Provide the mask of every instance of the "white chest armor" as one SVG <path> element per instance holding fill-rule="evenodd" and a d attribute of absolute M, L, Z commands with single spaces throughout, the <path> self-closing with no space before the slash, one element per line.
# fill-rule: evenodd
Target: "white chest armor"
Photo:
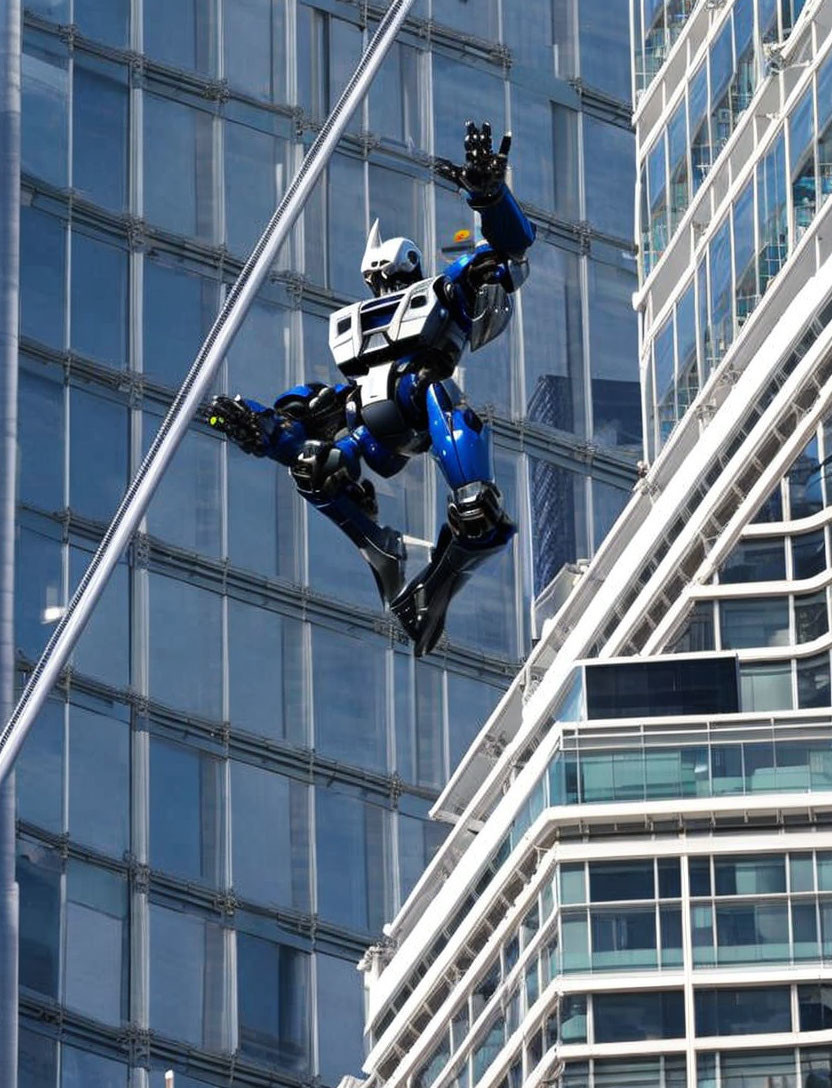
<path fill-rule="evenodd" d="M 417 354 L 422 350 L 429 349 L 457 357 L 465 346 L 466 335 L 449 308 L 442 291 L 446 277 L 439 276 L 423 280 L 401 291 L 352 304 L 333 313 L 330 318 L 329 344 L 335 363 L 346 378 L 359 381 L 375 367 Z"/>

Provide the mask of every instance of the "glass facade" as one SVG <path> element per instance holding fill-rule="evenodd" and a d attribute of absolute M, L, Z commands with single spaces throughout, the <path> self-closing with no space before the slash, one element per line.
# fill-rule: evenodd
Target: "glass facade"
<path fill-rule="evenodd" d="M 240 456 L 198 422 L 193 424 L 74 654 L 68 684 L 53 694 L 18 762 L 19 876 L 22 900 L 20 1088 L 156 1084 L 169 1066 L 183 1085 L 312 1080 L 331 1085 L 362 1066 L 363 996 L 356 961 L 402 904 L 445 835 L 427 811 L 531 647 L 531 601 L 564 564 L 592 554 L 627 499 L 641 434 L 633 289 L 637 283 L 630 192 L 634 183 L 626 6 L 538 2 L 516 21 L 500 3 L 420 0 L 246 319 L 216 381 L 216 391 L 242 392 L 266 402 L 299 380 L 335 380 L 327 344 L 329 312 L 364 293 L 358 267 L 370 221 L 420 240 L 431 273 L 451 259 L 455 232 L 476 227 L 466 203 L 431 171 L 431 155 L 460 158 L 464 121 L 472 116 L 514 133 L 512 184 L 538 231 L 529 278 L 509 334 L 459 368 L 470 401 L 494 422 L 496 478 L 521 531 L 510 552 L 482 572 L 454 604 L 442 653 L 417 663 L 379 604 L 364 564 L 330 524 L 305 507 L 282 470 Z M 379 11 L 362 3 L 294 0 L 34 0 L 24 5 L 17 647 L 22 675 L 36 661 L 239 269 L 376 26 Z M 444 513 L 444 489 L 427 460 L 416 460 L 397 479 L 376 481 L 384 518 L 419 540 L 433 540 Z M 485 1069 L 503 1023 L 478 1036 L 477 1069 Z"/>

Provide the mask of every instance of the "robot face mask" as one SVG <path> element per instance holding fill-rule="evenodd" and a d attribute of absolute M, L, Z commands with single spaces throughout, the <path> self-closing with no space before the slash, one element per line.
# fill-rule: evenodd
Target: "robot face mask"
<path fill-rule="evenodd" d="M 362 274 L 367 285 L 376 297 L 398 290 L 423 278 L 421 266 L 421 253 L 417 245 L 410 239 L 399 237 L 382 242 L 377 218 L 370 231 L 361 265 Z"/>

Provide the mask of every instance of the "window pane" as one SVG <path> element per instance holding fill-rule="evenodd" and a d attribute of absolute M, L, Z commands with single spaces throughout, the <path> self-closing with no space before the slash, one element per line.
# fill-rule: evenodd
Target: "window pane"
<path fill-rule="evenodd" d="M 123 560 L 117 564 L 98 601 L 94 612 L 80 637 L 73 654 L 73 665 L 82 673 L 117 687 L 126 686 L 129 680 L 129 627 L 130 621 L 129 598 L 129 569 Z M 92 552 L 73 546 L 70 550 L 70 589 L 74 593 L 92 559 Z"/>
<path fill-rule="evenodd" d="M 125 707 L 122 720 L 117 713 L 107 715 L 71 704 L 69 731 L 69 832 L 72 839 L 119 858 L 129 849 L 130 757 L 129 753 L 130 737 Z"/>
<path fill-rule="evenodd" d="M 785 561 L 784 542 L 781 538 L 774 540 L 754 540 L 744 541 L 738 544 L 720 569 L 719 574 L 720 583 L 726 584 L 733 583 L 780 580 L 785 580 Z"/>
<path fill-rule="evenodd" d="M 60 1088 L 125 1088 L 127 1081 L 127 1065 L 122 1063 L 89 1051 L 77 1049 L 64 1043 L 61 1047 L 61 1077 Z"/>
<path fill-rule="evenodd" d="M 788 961 L 790 957 L 788 910 L 785 902 L 773 904 L 735 905 L 718 904 L 716 910 L 718 962 L 723 964 L 755 962 Z"/>
<path fill-rule="evenodd" d="M 346 960 L 318 953 L 317 958 L 318 1049 L 320 1056 L 319 1074 L 325 1083 L 335 1083 L 346 1073 L 360 1077 L 363 1060 L 361 1041 L 364 1023 L 363 985 L 355 964 Z"/>
<path fill-rule="evenodd" d="M 826 595 L 825 590 L 813 595 L 795 598 L 795 637 L 798 644 L 816 639 L 827 633 L 828 629 L 828 615 Z"/>
<path fill-rule="evenodd" d="M 726 857 L 715 857 L 714 862 L 716 895 L 742 895 L 786 892 L 785 859 L 783 855 L 773 855 L 753 859 Z"/>
<path fill-rule="evenodd" d="M 31 207 L 22 207 L 20 221 L 20 269 L 21 285 L 20 308 L 20 326 L 21 334 L 58 349 L 64 349 L 65 321 L 66 232 L 66 222 Z"/>
<path fill-rule="evenodd" d="M 121 403 L 96 394 L 90 388 L 73 385 L 70 389 L 70 505 L 74 512 L 108 523 L 126 490 L 128 474 L 128 438 L 129 420 L 127 407 Z"/>
<path fill-rule="evenodd" d="M 222 1033 L 223 1010 L 221 1005 L 224 988 L 225 965 L 223 931 L 220 926 L 195 915 L 169 909 L 152 902 L 149 907 L 150 926 L 150 1027 L 163 1037 L 172 1038 L 214 1050 L 222 1049 Z"/>
<path fill-rule="evenodd" d="M 317 893 L 317 909 L 322 918 L 364 932 L 378 932 L 386 919 L 390 917 L 388 860 L 389 814 L 379 801 L 338 792 L 333 788 L 317 787 L 316 792 Z"/>
<path fill-rule="evenodd" d="M 292 328 L 292 312 L 262 297 L 262 291 L 249 310 L 228 354 L 228 386 L 233 393 L 240 392 L 270 407 L 279 394 L 293 385 Z M 329 360 L 328 352 L 322 362 L 326 364 Z"/>
<path fill-rule="evenodd" d="M 220 472 L 222 445 L 217 436 L 192 428 L 180 444 L 169 467 L 155 492 L 148 511 L 148 529 L 151 534 L 187 550 L 215 556 L 219 556 L 221 544 Z M 146 412 L 143 419 L 145 449 L 149 449 L 161 422 L 159 417 Z"/>
<path fill-rule="evenodd" d="M 27 735 L 15 764 L 15 781 L 18 818 L 58 835 L 63 832 L 64 789 L 63 785 L 64 735 L 64 703 L 48 699 Z"/>
<path fill-rule="evenodd" d="M 552 209 L 554 201 L 554 173 L 556 157 L 554 151 L 553 103 L 545 96 L 533 94 L 519 87 L 512 87 L 512 133 L 518 148 L 522 147 L 525 151 L 513 160 L 512 173 L 512 187 L 520 199 L 543 209 Z M 560 147 L 558 155 L 564 155 L 564 150 Z"/>
<path fill-rule="evenodd" d="M 16 877 L 19 887 L 20 915 L 19 954 L 19 980 L 21 988 L 31 990 L 58 1001 L 58 989 L 60 952 L 60 901 L 61 865 L 59 856 L 45 847 L 24 841 L 19 842 Z"/>
<path fill-rule="evenodd" d="M 653 899 L 655 894 L 653 860 L 646 859 L 632 862 L 604 862 L 590 863 L 590 897 L 592 902 L 624 900 Z"/>
<path fill-rule="evenodd" d="M 228 598 L 230 711 L 233 725 L 277 739 L 285 739 L 300 746 L 308 743 L 308 727 L 306 717 L 304 631 L 301 623 L 272 611 Z M 267 670 L 262 668 L 264 659 L 274 666 Z"/>
<path fill-rule="evenodd" d="M 742 711 L 792 709 L 793 703 L 791 673 L 791 665 L 787 662 L 782 664 L 768 663 L 757 665 L 740 665 L 740 701 Z"/>
<path fill-rule="evenodd" d="M 733 649 L 764 646 L 783 646 L 789 643 L 788 599 L 783 597 L 771 597 L 762 599 L 736 600 L 724 600 L 720 602 L 721 633 L 723 649 Z"/>
<path fill-rule="evenodd" d="M 803 708 L 830 706 L 830 667 L 828 654 L 825 653 L 819 656 L 806 659 L 798 659 L 797 668 L 798 707 Z"/>
<path fill-rule="evenodd" d="M 433 100 L 436 105 L 434 116 L 435 154 L 458 162 L 463 149 L 464 120 L 468 118 L 489 118 L 498 143 L 505 129 L 504 86 L 502 79 L 469 66 L 461 67 L 459 60 L 447 58 L 433 51 Z M 457 0 L 443 0 L 445 15 L 452 4 L 454 12 L 465 12 L 466 18 L 475 20 L 479 27 L 478 36 L 482 37 L 486 23 L 481 17 L 481 6 L 473 9 Z M 448 103 L 454 103 L 454 109 L 447 109 Z"/>
<path fill-rule="evenodd" d="M 314 625 L 312 635 L 315 719 L 315 749 L 336 760 L 360 764 L 379 770 L 387 768 L 385 654 L 383 644 L 355 638 Z M 362 662 L 362 683 L 350 687 L 349 696 L 345 698 L 344 680 L 353 672 L 355 662 L 360 658 Z"/>
<path fill-rule="evenodd" d="M 301 540 L 304 501 L 298 496 L 288 473 L 280 466 L 244 455 L 233 449 L 228 451 L 227 465 L 228 487 L 228 529 L 230 557 L 235 566 L 258 571 L 262 575 L 286 579 L 297 584 L 302 582 L 304 550 Z M 349 556 L 351 546 L 341 534 L 337 534 L 339 547 Z M 313 522 L 320 518 L 317 512 L 310 511 Z M 358 576 L 364 577 L 363 569 Z M 356 564 L 364 565 L 361 559 Z"/>
<path fill-rule="evenodd" d="M 164 870 L 186 879 L 197 879 L 215 886 L 221 882 L 224 827 L 223 765 L 220 761 L 200 751 L 173 744 L 151 736 L 150 745 L 150 863 L 152 868 Z"/>
<path fill-rule="evenodd" d="M 231 251 L 244 257 L 248 255 L 272 216 L 286 184 L 287 158 L 287 143 L 282 137 L 260 128 L 264 121 L 262 113 L 237 107 L 238 118 L 225 117 L 225 198 L 227 242 Z"/>
<path fill-rule="evenodd" d="M 293 907 L 298 910 L 308 910 L 310 877 L 308 788 L 303 784 L 276 773 L 234 760 L 231 765 L 232 881 L 235 891 L 248 900 Z"/>
<path fill-rule="evenodd" d="M 73 19 L 83 35 L 116 47 L 124 47 L 128 44 L 129 28 L 129 0 L 109 0 L 104 6 L 97 0 L 74 0 Z"/>
<path fill-rule="evenodd" d="M 57 1044 L 55 1040 L 37 1032 L 28 1030 L 20 1026 L 18 1038 L 18 1078 L 19 1088 L 54 1088 L 57 1076 Z"/>
<path fill-rule="evenodd" d="M 151 573 L 149 579 L 149 597 L 150 644 L 149 663 L 151 696 L 166 704 L 219 719 L 221 715 L 222 669 L 221 654 L 222 629 L 221 616 L 221 600 L 219 596 L 184 582 Z"/>
<path fill-rule="evenodd" d="M 73 117 L 73 187 L 81 196 L 115 212 L 121 212 L 125 207 L 127 196 L 127 151 L 128 95 L 126 69 L 77 53 L 74 60 Z"/>
<path fill-rule="evenodd" d="M 34 175 L 60 188 L 67 187 L 68 107 L 68 63 L 65 45 L 47 35 L 27 32 L 21 61 L 22 91 L 22 172 Z"/>
<path fill-rule="evenodd" d="M 749 987 L 741 989 L 701 989 L 695 992 L 696 1036 L 749 1034 L 791 1031 L 790 989 L 786 987 Z"/>
<path fill-rule="evenodd" d="M 216 17 L 212 0 L 180 0 L 174 5 L 161 0 L 144 0 L 144 45 L 147 55 L 158 61 L 180 68 L 210 75 L 214 74 L 216 63 Z"/>
<path fill-rule="evenodd" d="M 641 445 L 641 400 L 635 361 L 637 357 L 637 330 L 631 303 L 635 280 L 631 272 L 595 261 L 590 261 L 590 312 L 593 423 L 595 440 L 607 445 Z"/>
<path fill-rule="evenodd" d="M 77 230 L 72 231 L 71 325 L 71 346 L 74 350 L 99 362 L 117 368 L 125 368 L 128 358 L 127 331 L 127 312 L 128 262 L 126 250 L 100 241 Z M 102 312 L 109 316 L 106 321 L 101 320 Z"/>
<path fill-rule="evenodd" d="M 791 537 L 793 567 L 793 575 L 795 579 L 802 579 L 811 577 L 819 573 L 826 568 L 826 559 L 824 537 L 824 531 L 820 531 Z"/>
<path fill-rule="evenodd" d="M 33 660 L 37 660 L 62 612 L 64 597 L 60 542 L 50 535 L 52 528 L 48 523 L 40 522 L 35 526 L 19 525 L 16 541 L 15 628 L 17 649 Z"/>
<path fill-rule="evenodd" d="M 643 993 L 598 993 L 593 995 L 593 1012 L 596 1043 L 604 1043 L 682 1037 L 685 1033 L 684 998 L 682 991 L 656 991 Z"/>
<path fill-rule="evenodd" d="M 64 406 L 63 383 L 57 371 L 40 366 L 30 365 L 21 360 L 18 389 L 18 496 L 20 501 L 37 506 L 48 512 L 61 510 L 64 506 L 63 465 L 64 435 Z"/>
<path fill-rule="evenodd" d="M 184 379 L 218 310 L 218 291 L 216 282 L 185 265 L 165 263 L 146 256 L 143 266 L 144 305 L 143 310 L 143 372 L 166 386 L 178 387 Z"/>
<path fill-rule="evenodd" d="M 588 215 L 591 223 L 597 230 L 616 238 L 631 240 L 633 229 L 633 193 L 635 186 L 635 161 L 632 130 L 603 122 L 584 112 L 583 125 L 585 145 L 584 172 Z M 666 236 L 662 234 L 662 246 L 666 245 Z M 604 0 L 594 0 L 600 5 Z"/>
<path fill-rule="evenodd" d="M 65 1001 L 69 1007 L 105 1023 L 120 1024 L 127 1014 L 127 955 L 129 947 L 127 936 L 127 882 L 124 876 L 70 859 L 67 866 Z"/>
<path fill-rule="evenodd" d="M 149 221 L 181 235 L 194 235 L 211 240 L 215 234 L 213 207 L 212 129 L 213 119 L 209 113 L 172 100 L 149 93 L 144 93 L 144 214 Z"/>
<path fill-rule="evenodd" d="M 237 922 L 237 992 L 239 1027 L 239 1051 L 257 1060 L 277 1064 L 300 1075 L 308 1071 L 310 1058 L 310 958 L 308 954 L 266 938 L 266 934 L 258 935 L 263 922 L 257 918 L 251 918 L 253 933 L 243 932 L 249 922 L 246 915 L 239 915 Z"/>
<path fill-rule="evenodd" d="M 286 83 L 286 9 L 282 0 L 235 0 L 233 20 L 224 19 L 224 73 L 231 86 L 268 101 L 288 102 Z"/>

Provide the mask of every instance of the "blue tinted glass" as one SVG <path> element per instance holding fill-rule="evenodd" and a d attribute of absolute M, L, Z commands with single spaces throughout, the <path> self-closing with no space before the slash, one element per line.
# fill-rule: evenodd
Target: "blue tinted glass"
<path fill-rule="evenodd" d="M 237 930 L 237 984 L 240 1052 L 257 1060 L 277 1064 L 296 1073 L 307 1072 L 310 1058 L 309 973 L 309 955 L 295 949 Z"/>
<path fill-rule="evenodd" d="M 73 19 L 83 35 L 117 47 L 127 46 L 129 30 L 129 0 L 108 0 L 108 4 L 101 4 L 99 0 L 74 0 Z"/>
<path fill-rule="evenodd" d="M 253 125 L 263 123 L 261 114 L 252 111 L 245 114 L 240 110 L 239 124 L 226 117 L 225 128 L 225 198 L 227 243 L 232 252 L 246 256 L 262 233 L 274 212 L 286 184 L 287 158 L 287 142 L 282 138 Z"/>
<path fill-rule="evenodd" d="M 76 351 L 101 363 L 118 368 L 126 367 L 128 355 L 127 333 L 128 277 L 128 256 L 126 250 L 103 242 L 73 229 L 72 236 L 71 324 L 71 347 Z M 108 315 L 107 321 L 101 319 L 102 311 Z"/>
<path fill-rule="evenodd" d="M 247 900 L 282 905 L 301 910 L 309 910 L 310 887 L 308 787 L 291 779 L 235 760 L 231 763 L 232 882 L 236 892 Z"/>
<path fill-rule="evenodd" d="M 217 435 L 191 429 L 178 447 L 170 466 L 155 492 L 148 513 L 148 527 L 151 534 L 180 547 L 218 556 L 221 548 L 221 506 L 220 477 L 222 445 Z M 161 421 L 147 412 L 144 417 L 145 449 L 149 448 Z"/>
<path fill-rule="evenodd" d="M 629 39 L 629 12 L 624 4 L 611 5 L 604 0 L 583 0 L 579 9 L 579 25 L 581 76 L 590 86 L 595 87 L 623 102 L 629 103 L 631 95 L 631 80 L 628 50 L 621 45 Z"/>
<path fill-rule="evenodd" d="M 150 640 L 149 663 L 151 697 L 167 704 L 219 719 L 221 715 L 222 670 L 221 663 L 222 628 L 221 615 L 221 599 L 218 595 L 181 581 L 151 573 L 149 580 L 149 606 Z"/>
<path fill-rule="evenodd" d="M 749 987 L 742 989 L 702 989 L 695 992 L 696 1036 L 749 1034 L 792 1031 L 789 987 Z"/>
<path fill-rule="evenodd" d="M 55 700 L 48 700 L 28 734 L 15 764 L 15 776 L 17 814 L 20 819 L 60 835 L 63 830 L 64 788 L 64 705 Z"/>
<path fill-rule="evenodd" d="M 476 68 L 467 66 L 461 67 L 459 60 L 446 57 L 433 51 L 433 100 L 436 106 L 434 119 L 436 154 L 458 162 L 462 150 L 465 118 L 488 118 L 499 139 L 505 130 L 504 87 L 502 79 Z M 451 5 L 460 12 L 471 8 L 457 0 L 442 0 L 446 11 Z M 466 16 L 479 22 L 478 13 L 470 13 Z M 453 109 L 447 109 L 448 103 L 453 103 Z"/>
<path fill-rule="evenodd" d="M 123 1088 L 127 1083 L 127 1065 L 87 1050 L 82 1050 L 63 1044 L 61 1048 L 61 1077 L 60 1088 Z"/>
<path fill-rule="evenodd" d="M 503 693 L 500 689 L 495 688 L 471 677 L 448 672 L 448 693 L 449 705 L 455 709 L 449 716 L 450 767 L 456 766 L 496 706 Z"/>
<path fill-rule="evenodd" d="M 216 64 L 216 17 L 212 0 L 180 0 L 175 4 L 167 3 L 163 0 L 144 0 L 144 46 L 146 54 L 155 60 L 180 68 L 213 75 Z"/>
<path fill-rule="evenodd" d="M 826 594 L 824 590 L 818 593 L 806 596 L 795 597 L 795 638 L 797 643 L 801 643 L 811 641 L 820 637 L 828 632 L 828 612 Z"/>
<path fill-rule="evenodd" d="M 689 870 L 690 892 L 691 896 L 711 896 L 711 872 L 710 859 L 706 857 L 691 857 L 688 862 Z"/>
<path fill-rule="evenodd" d="M 114 686 L 126 686 L 129 678 L 129 626 L 130 622 L 129 599 L 129 569 L 123 560 L 116 567 L 101 595 L 94 612 L 80 638 L 73 655 L 74 666 L 82 673 Z M 73 546 L 70 551 L 70 591 L 74 593 L 92 559 L 92 552 Z"/>
<path fill-rule="evenodd" d="M 339 761 L 356 762 L 382 771 L 387 767 L 385 655 L 383 644 L 363 641 L 314 625 L 312 632 L 316 750 Z M 345 683 L 360 656 L 362 663 L 363 682 L 346 688 Z"/>
<path fill-rule="evenodd" d="M 297 584 L 303 581 L 301 571 L 304 558 L 301 536 L 305 503 L 297 494 L 288 473 L 281 467 L 244 455 L 239 450 L 228 450 L 227 467 L 228 489 L 228 532 L 230 557 L 235 566 L 255 570 L 264 575 L 287 579 Z M 345 555 L 351 555 L 351 545 L 343 537 L 338 542 Z M 319 517 L 318 512 L 309 511 L 313 520 Z"/>
<path fill-rule="evenodd" d="M 633 135 L 630 129 L 603 122 L 585 113 L 583 119 L 584 143 L 584 174 L 588 215 L 591 223 L 598 230 L 615 238 L 630 240 L 633 232 L 633 193 L 635 185 L 635 161 Z M 522 192 L 518 189 L 518 195 L 522 198 Z M 667 241 L 663 235 L 663 245 Z"/>
<path fill-rule="evenodd" d="M 721 583 L 734 583 L 779 580 L 785 579 L 785 557 L 784 542 L 781 538 L 773 540 L 750 540 L 739 543 L 720 569 L 719 575 Z"/>
<path fill-rule="evenodd" d="M 773 597 L 763 599 L 733 600 L 720 601 L 721 636 L 723 649 L 734 649 L 767 646 L 778 646 L 789 645 L 789 616 L 788 599 L 784 597 Z"/>
<path fill-rule="evenodd" d="M 265 405 L 271 405 L 278 395 L 293 385 L 293 357 L 291 336 L 292 312 L 260 296 L 252 305 L 228 354 L 228 385 L 232 392 L 241 392 Z M 328 350 L 322 362 L 328 364 Z"/>
<path fill-rule="evenodd" d="M 793 578 L 802 579 L 814 576 L 826 568 L 826 555 L 823 529 L 815 532 L 793 536 L 791 540 L 793 571 Z"/>
<path fill-rule="evenodd" d="M 18 386 L 18 500 L 50 512 L 62 509 L 64 505 L 63 466 L 64 430 L 64 403 L 63 384 L 57 371 L 21 361 Z"/>
<path fill-rule="evenodd" d="M 70 505 L 74 512 L 108 523 L 126 489 L 128 473 L 128 438 L 129 420 L 127 407 L 119 402 L 98 395 L 90 389 L 74 385 L 70 387 Z"/>
<path fill-rule="evenodd" d="M 223 767 L 219 761 L 199 751 L 172 744 L 152 737 L 150 743 L 150 866 L 186 878 L 191 878 L 215 885 L 219 883 L 221 875 L 224 827 Z"/>
<path fill-rule="evenodd" d="M 67 864 L 66 939 L 64 987 L 66 1004 L 83 1014 L 109 1024 L 120 1024 L 127 1014 L 128 953 L 129 949 L 127 921 L 128 913 L 127 878 L 123 876 L 70 858 Z"/>
<path fill-rule="evenodd" d="M 54 538 L 52 526 L 44 521 L 31 526 L 19 526 L 16 540 L 15 625 L 17 649 L 33 660 L 37 659 L 51 634 L 54 625 L 61 616 L 64 599 L 62 564 L 60 542 Z"/>
<path fill-rule="evenodd" d="M 498 6 L 496 0 L 485 0 L 477 11 L 471 11 L 467 0 L 433 0 L 432 9 L 433 17 L 443 25 L 490 40 L 498 40 L 499 31 Z"/>
<path fill-rule="evenodd" d="M 218 309 L 217 283 L 182 265 L 167 264 L 148 257 L 144 259 L 143 272 L 144 303 L 143 312 L 143 372 L 168 386 L 177 387 L 185 377 Z"/>
<path fill-rule="evenodd" d="M 361 1039 L 364 1025 L 363 992 L 361 977 L 353 962 L 319 953 L 317 957 L 317 995 L 320 1074 L 326 1083 L 335 1083 L 346 1072 L 360 1077 L 363 1058 Z"/>
<path fill-rule="evenodd" d="M 57 854 L 40 845 L 19 841 L 16 875 L 19 891 L 20 915 L 19 950 L 19 981 L 21 987 L 58 1000 L 60 945 L 61 862 Z"/>
<path fill-rule="evenodd" d="M 596 1043 L 604 1043 L 680 1037 L 685 1035 L 684 998 L 682 991 L 655 991 L 643 993 L 598 993 L 593 996 L 593 1012 Z"/>
<path fill-rule="evenodd" d="M 590 281 L 589 316 L 592 348 L 591 359 L 594 433 L 596 440 L 608 445 L 641 445 L 641 400 L 635 361 L 637 354 L 637 330 L 633 315 L 631 297 L 636 284 L 633 272 L 594 261 L 589 263 Z"/>
<path fill-rule="evenodd" d="M 792 902 L 791 907 L 792 945 L 792 953 L 795 960 L 816 959 L 819 953 L 818 946 L 817 912 L 814 902 Z"/>
<path fill-rule="evenodd" d="M 213 218 L 212 116 L 208 112 L 192 108 L 186 104 L 145 92 L 144 98 L 144 213 L 147 219 L 180 235 L 196 235 L 209 239 L 214 237 L 215 229 Z"/>
<path fill-rule="evenodd" d="M 20 223 L 20 275 L 21 279 L 20 326 L 22 335 L 59 349 L 64 348 L 65 320 L 66 223 L 33 207 L 22 207 Z"/>
<path fill-rule="evenodd" d="M 130 734 L 127 721 L 116 713 L 111 714 L 99 713 L 71 704 L 69 722 L 69 834 L 74 841 L 90 846 L 113 857 L 120 858 L 129 847 L 130 761 Z"/>
<path fill-rule="evenodd" d="M 589 867 L 590 883 L 590 898 L 592 902 L 654 898 L 654 864 L 652 859 L 624 862 L 591 862 Z"/>
<path fill-rule="evenodd" d="M 286 88 L 285 6 L 280 0 L 264 3 L 260 0 L 235 0 L 233 21 L 224 20 L 224 74 L 232 87 L 239 88 L 259 98 L 281 102 L 287 101 Z"/>
<path fill-rule="evenodd" d="M 809 708 L 826 706 L 830 705 L 830 668 L 828 654 L 823 654 L 815 657 L 797 660 L 797 674 L 798 708 Z"/>
<path fill-rule="evenodd" d="M 128 95 L 127 70 L 77 53 L 74 64 L 73 113 L 73 187 L 81 196 L 115 212 L 123 211 L 127 197 L 127 151 Z"/>
<path fill-rule="evenodd" d="M 536 95 L 517 87 L 512 90 L 512 133 L 518 147 L 523 147 L 526 153 L 516 156 L 513 163 L 512 186 L 521 200 L 545 209 L 552 209 L 554 197 L 554 178 L 555 160 L 554 147 L 553 104 L 547 97 Z"/>
<path fill-rule="evenodd" d="M 68 63 L 66 46 L 55 38 L 42 34 L 27 32 L 21 62 L 22 88 L 22 118 L 21 147 L 23 172 L 34 175 L 60 188 L 67 187 L 68 115 Z"/>
<path fill-rule="evenodd" d="M 18 1081 L 21 1088 L 54 1088 L 57 1076 L 57 1044 L 56 1040 L 38 1032 L 28 1030 L 21 1026 L 18 1035 Z"/>

